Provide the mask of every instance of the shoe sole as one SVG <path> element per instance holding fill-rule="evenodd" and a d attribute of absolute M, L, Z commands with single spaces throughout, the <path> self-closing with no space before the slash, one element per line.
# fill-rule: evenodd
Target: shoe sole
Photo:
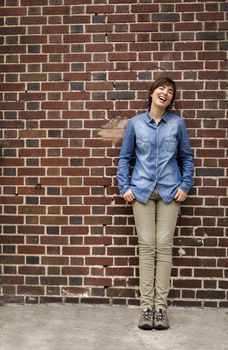
<path fill-rule="evenodd" d="M 151 330 L 154 328 L 148 325 L 143 325 L 145 326 L 138 326 L 138 328 L 145 330 Z"/>
<path fill-rule="evenodd" d="M 156 330 L 165 330 L 169 329 L 169 327 L 165 327 L 160 325 L 161 326 L 157 326 L 153 328 Z"/>

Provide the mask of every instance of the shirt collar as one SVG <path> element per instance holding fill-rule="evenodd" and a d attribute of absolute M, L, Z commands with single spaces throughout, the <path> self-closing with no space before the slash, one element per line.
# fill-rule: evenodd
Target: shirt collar
<path fill-rule="evenodd" d="M 154 122 L 149 113 L 149 108 L 146 112 L 147 120 L 149 123 L 154 123 Z M 167 123 L 168 119 L 168 112 L 166 111 L 163 116 L 161 120 L 161 122 L 163 122 Z"/>

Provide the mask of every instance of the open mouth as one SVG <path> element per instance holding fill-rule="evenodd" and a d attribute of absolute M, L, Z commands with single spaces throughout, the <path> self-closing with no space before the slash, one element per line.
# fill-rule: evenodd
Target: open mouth
<path fill-rule="evenodd" d="M 159 96 L 159 99 L 164 102 L 168 101 L 167 100 L 164 96 Z"/>

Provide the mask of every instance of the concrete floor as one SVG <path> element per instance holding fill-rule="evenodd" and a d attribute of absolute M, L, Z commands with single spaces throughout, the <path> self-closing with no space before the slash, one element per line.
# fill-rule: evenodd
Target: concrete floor
<path fill-rule="evenodd" d="M 175 350 L 228 350 L 228 309 L 197 309 L 169 308 L 170 329 L 165 331 L 142 331 L 137 326 L 140 309 L 135 307 L 88 305 L 6 305 L 0 307 L 0 350 L 99 350 Z"/>

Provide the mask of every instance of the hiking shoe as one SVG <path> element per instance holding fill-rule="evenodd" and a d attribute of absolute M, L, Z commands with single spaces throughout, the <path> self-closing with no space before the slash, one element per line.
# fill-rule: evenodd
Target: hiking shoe
<path fill-rule="evenodd" d="M 138 327 L 141 329 L 148 330 L 152 330 L 153 328 L 153 309 L 148 307 L 143 310 L 139 320 Z"/>
<path fill-rule="evenodd" d="M 154 314 L 154 328 L 157 330 L 164 330 L 169 328 L 169 323 L 167 315 L 167 311 L 164 309 L 162 309 L 156 308 Z"/>

